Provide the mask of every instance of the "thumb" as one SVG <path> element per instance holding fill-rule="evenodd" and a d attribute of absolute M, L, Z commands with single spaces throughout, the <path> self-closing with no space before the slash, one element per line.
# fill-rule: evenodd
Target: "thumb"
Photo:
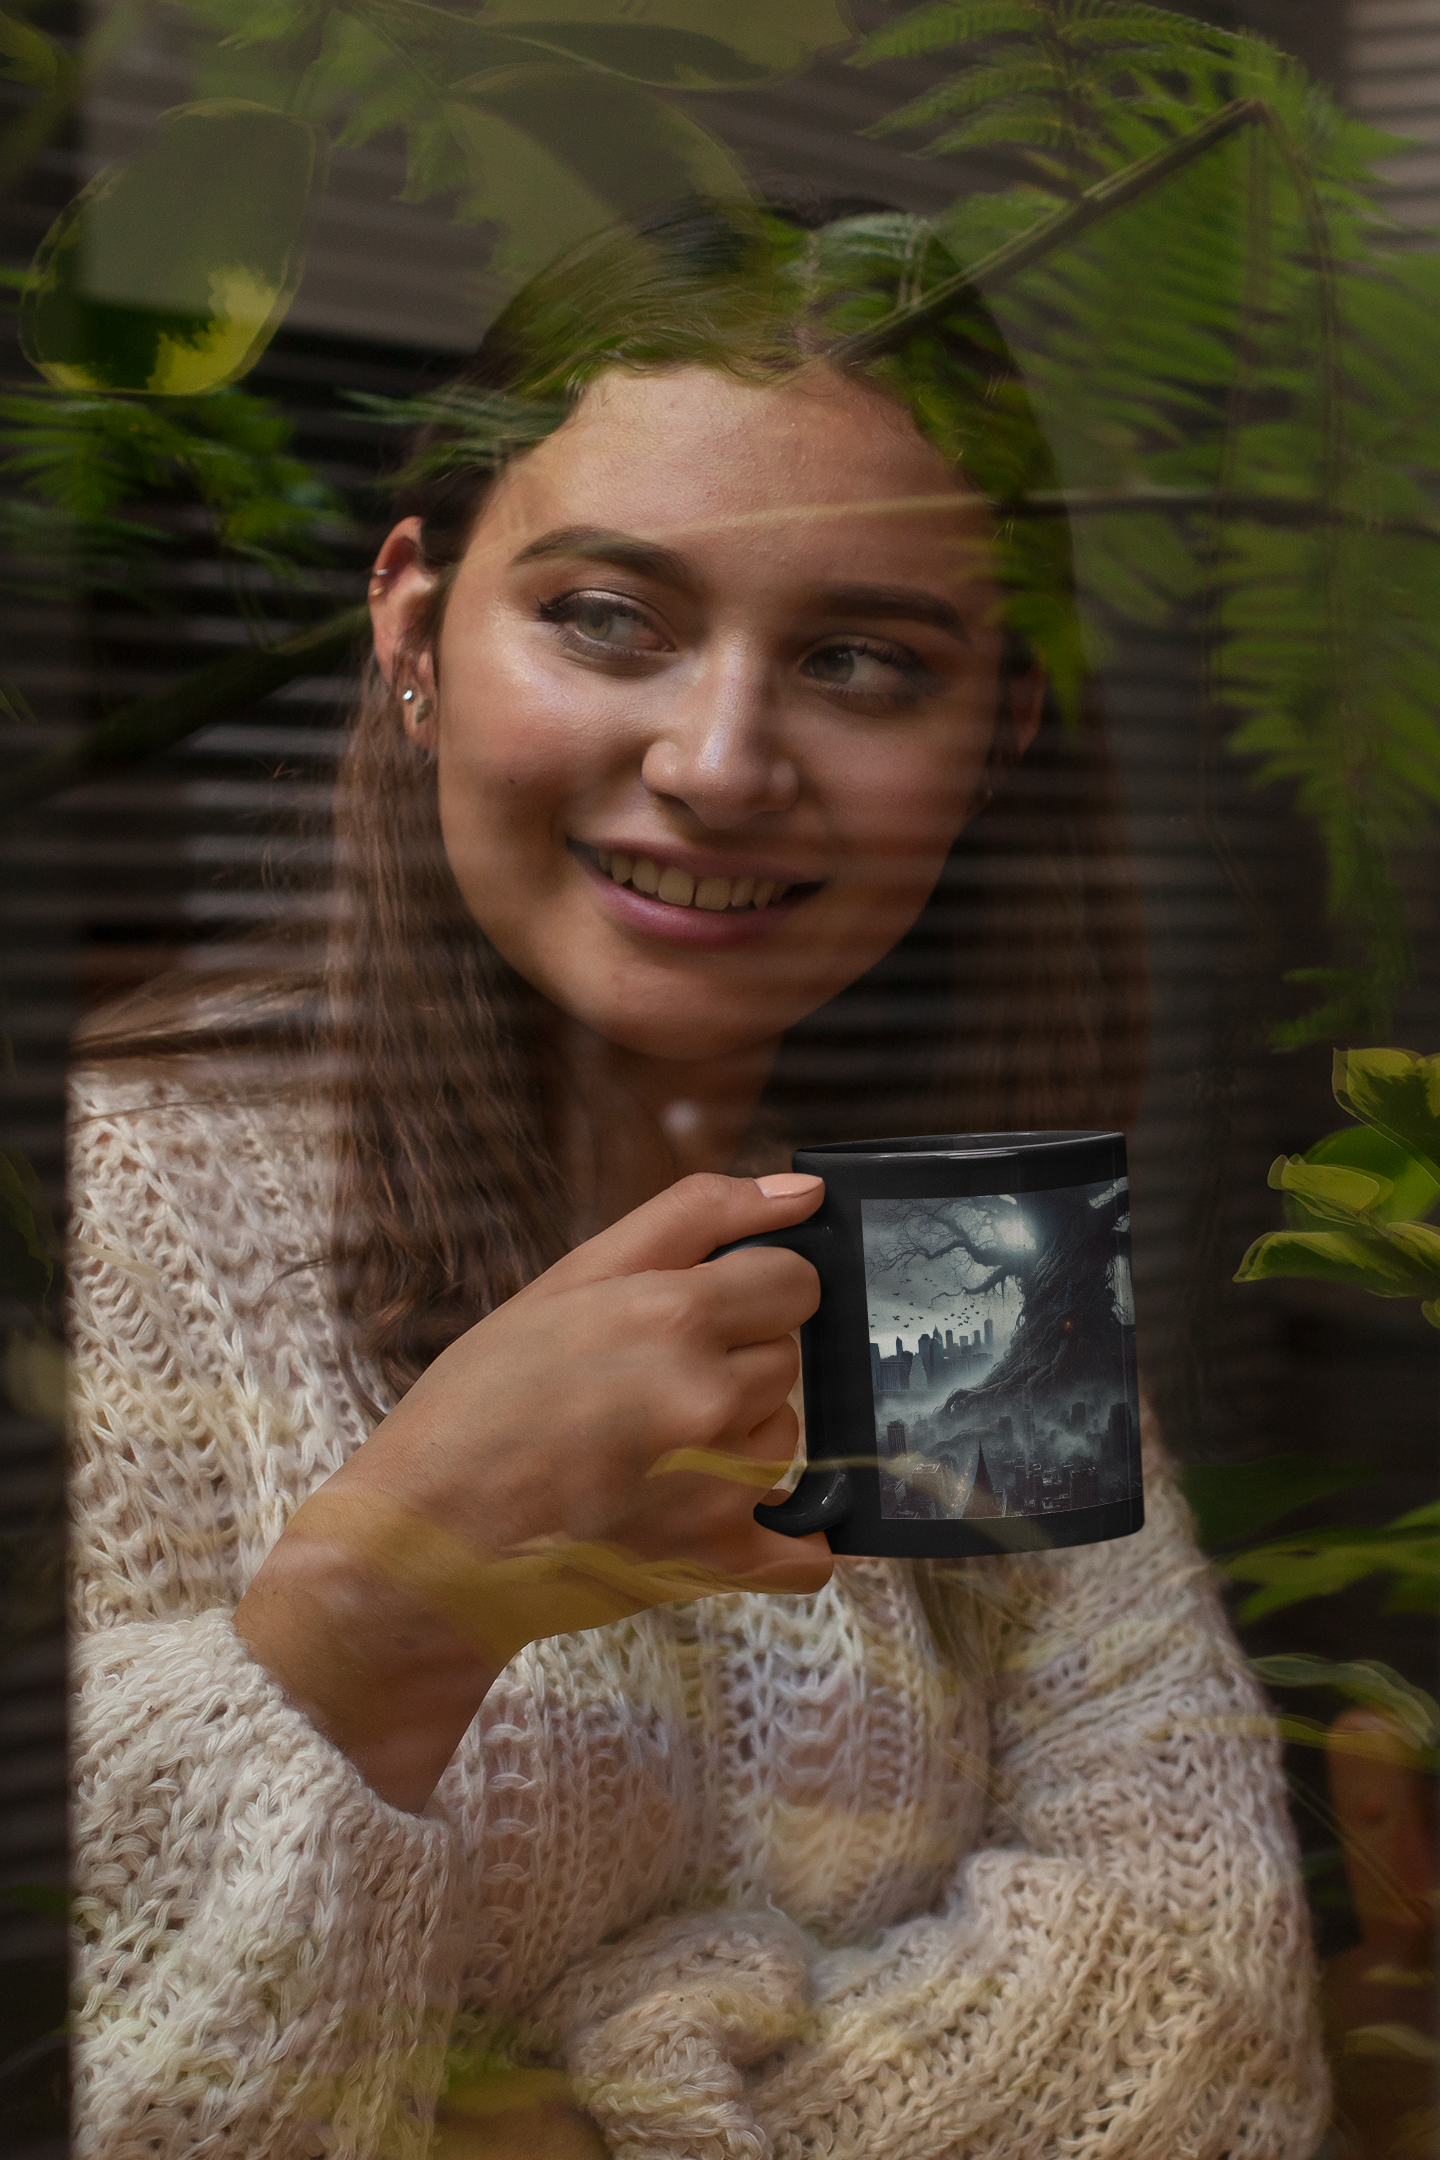
<path fill-rule="evenodd" d="M 788 1228 L 812 1215 L 824 1194 L 824 1181 L 816 1176 L 781 1172 L 754 1179 L 702 1173 L 684 1178 L 572 1252 L 549 1271 L 547 1280 L 557 1288 L 655 1270 L 677 1270 L 695 1266 L 720 1246 L 767 1231 Z"/>

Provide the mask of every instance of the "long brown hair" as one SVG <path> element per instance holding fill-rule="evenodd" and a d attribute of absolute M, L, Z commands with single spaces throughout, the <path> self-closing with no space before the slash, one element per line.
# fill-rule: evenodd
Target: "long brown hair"
<path fill-rule="evenodd" d="M 922 917 L 886 960 L 786 1037 L 760 1110 L 761 1124 L 798 1141 L 887 1133 L 1129 1125 L 1136 1111 L 1146 1037 L 1143 935 L 1117 780 L 1093 688 L 1080 676 L 1067 526 L 1054 512 L 1055 472 L 1014 362 L 984 305 L 969 292 L 945 321 L 862 374 L 905 407 L 991 498 L 1010 564 L 1007 673 L 1044 662 L 1050 683 L 1039 735 L 1023 762 L 1012 758 L 1003 681 L 987 808 L 960 836 Z M 442 843 L 434 766 L 406 738 L 397 692 L 369 661 L 337 790 L 333 925 L 323 983 L 293 984 L 315 1072 L 335 1110 L 337 1159 L 332 1266 L 355 1357 L 398 1393 L 449 1341 L 551 1264 L 572 1242 L 572 1206 L 546 1124 L 544 1001 L 495 951 L 463 904 Z M 695 205 L 589 243 L 531 283 L 503 313 L 458 381 L 431 401 L 401 481 L 399 508 L 420 518 L 422 560 L 437 584 L 410 641 L 433 652 L 450 584 L 498 470 L 560 422 L 602 370 L 701 363 L 768 380 L 837 351 L 846 336 L 954 270 L 921 221 L 888 216 L 833 221 L 818 232 L 713 206 Z M 87 1055 L 115 1056 L 204 1046 L 152 1018 L 90 1033 Z M 1039 494 L 1050 514 L 1027 520 L 1024 501 Z"/>

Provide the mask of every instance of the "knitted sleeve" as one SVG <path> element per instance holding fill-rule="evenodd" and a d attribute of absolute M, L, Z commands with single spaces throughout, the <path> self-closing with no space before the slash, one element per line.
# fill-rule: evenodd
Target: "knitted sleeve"
<path fill-rule="evenodd" d="M 293 1254 L 293 1167 L 271 1161 L 250 1126 L 178 1100 L 163 1111 L 82 1108 L 73 1156 L 75 1461 L 73 1479 L 75 1913 L 77 1922 L 75 2151 L 84 2160 L 283 2160 L 423 2153 L 456 1985 L 456 1868 L 447 1825 L 384 1804 L 250 1657 L 231 1624 L 240 1593 L 299 1496 L 332 1466 L 337 1441 L 296 1314 L 310 1293 L 297 1275 L 278 1304 L 287 1324 L 266 1336 L 266 1293 Z"/>
<path fill-rule="evenodd" d="M 621 2160 L 1145 2160 L 1310 2160 L 1324 2126 L 1328 2098 L 1316 2016 L 1312 1948 L 1272 1723 L 1229 1632 L 1173 1482 L 1151 1448 L 1145 1530 L 1125 1542 L 936 1571 L 926 1601 L 958 1675 L 993 1678 L 988 1824 L 932 1911 L 891 1927 L 870 1946 L 805 1950 L 777 1914 L 720 1911 L 653 1924 L 568 1975 L 541 2009 L 542 2025 Z"/>
<path fill-rule="evenodd" d="M 750 2104 L 776 2160 L 832 2156 L 1045 2160 L 1060 2152 L 1080 2160 L 1309 2160 L 1323 2131 L 1328 2097 L 1314 2004 L 1313 1953 L 1272 1724 L 1229 1632 L 1173 1483 L 1156 1457 L 1148 1464 L 1147 1525 L 1134 1539 L 969 1571 L 990 1593 L 998 1682 L 992 1717 L 994 1794 L 986 1840 L 961 1863 L 938 1911 L 890 1930 L 872 1950 L 834 1954 L 811 1968 L 816 1995 L 804 2032 L 751 2080 Z M 974 1589 L 955 1619 L 975 1624 Z"/>

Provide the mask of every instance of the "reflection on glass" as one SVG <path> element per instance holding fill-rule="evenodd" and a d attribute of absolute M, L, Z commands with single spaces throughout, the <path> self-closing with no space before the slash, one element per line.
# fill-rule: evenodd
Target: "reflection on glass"
<path fill-rule="evenodd" d="M 41 1055 L 34 1003 L 78 921 L 140 991 L 89 1016 L 78 1041 L 71 1136 L 74 1902 L 55 1853 L 6 1905 L 50 1990 L 4 2075 L 77 2051 L 80 2160 L 622 2152 L 654 2160 L 1177 2151 L 1311 2160 L 1329 2111 L 1310 1959 L 1340 1903 L 1306 1908 L 1263 1680 L 1282 1693 L 1288 1738 L 1333 1763 L 1328 1801 L 1290 1758 L 1313 1883 L 1353 1886 L 1327 2000 L 1344 2107 L 1327 2160 L 1426 2137 L 1436 1707 L 1405 1622 L 1334 1599 L 1381 1579 L 1402 1616 L 1434 1611 L 1434 1485 L 1381 1502 L 1391 1413 L 1438 1295 L 1434 1063 L 1397 1049 L 1342 1052 L 1336 1094 L 1364 1128 L 1276 1160 L 1274 1216 L 1250 1207 L 1246 1135 L 1286 1152 L 1319 1126 L 1299 1106 L 1332 1042 L 1388 1041 L 1417 957 L 1404 881 L 1440 795 L 1434 251 L 1375 216 L 1376 139 L 1272 45 L 1121 0 L 845 12 L 834 0 L 590 0 L 568 12 L 393 0 L 73 10 L 33 0 L 0 20 L 17 296 L 0 430 L 14 671 L 5 676 L 19 1087 Z M 1252 1586 L 1238 1653 L 1147 1405 L 1146 1530 L 1114 1544 L 942 1566 L 844 1565 L 761 1532 L 750 1510 L 794 1448 L 792 1345 L 814 1287 L 794 1256 L 709 1252 L 816 1204 L 784 1178 L 794 1144 L 881 1134 L 1136 1124 L 1152 988 L 1158 1021 L 1130 1280 L 1128 1188 L 870 1207 L 865 1222 L 875 1437 L 892 1517 L 1080 1514 L 1138 1490 L 1137 1303 L 1172 1448 L 1214 1456 L 1184 1483 L 1226 1578 Z M 6 1387 L 32 1468 L 61 1414 L 58 1125 L 32 1093 L 0 1173 Z M 1391 1299 L 1359 1467 L 1309 1447 L 1355 1308 L 1291 1307 L 1269 1367 L 1305 1401 L 1294 1449 L 1243 1463 L 1266 1439 L 1221 1300 L 1248 1237 L 1252 1309 L 1300 1280 Z M 60 1511 L 29 1539 L 7 1644 L 54 1620 Z M 91 897 L 48 907 L 77 803 Z M 1340 1491 L 1376 1504 L 1360 1530 L 1293 1522 Z M 1298 909 L 1247 832 L 1263 817 L 1306 891 Z M 64 2016 L 56 1911 L 76 1928 L 76 2005 Z M 26 2087 L 26 2135 L 60 2134 L 55 2098 Z"/>

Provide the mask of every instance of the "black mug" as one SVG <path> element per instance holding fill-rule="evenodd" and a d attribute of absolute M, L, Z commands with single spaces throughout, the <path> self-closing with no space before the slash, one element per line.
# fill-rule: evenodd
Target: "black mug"
<path fill-rule="evenodd" d="M 761 1525 L 796 1537 L 821 1529 L 837 1555 L 941 1558 L 1059 1547 L 1129 1536 L 1143 1524 L 1125 1140 L 1118 1132 L 1032 1132 L 833 1143 L 796 1151 L 793 1169 L 825 1179 L 824 1203 L 806 1223 L 727 1246 L 781 1245 L 810 1259 L 821 1278 L 821 1305 L 801 1332 L 807 1468 L 786 1501 L 754 1509 Z"/>

